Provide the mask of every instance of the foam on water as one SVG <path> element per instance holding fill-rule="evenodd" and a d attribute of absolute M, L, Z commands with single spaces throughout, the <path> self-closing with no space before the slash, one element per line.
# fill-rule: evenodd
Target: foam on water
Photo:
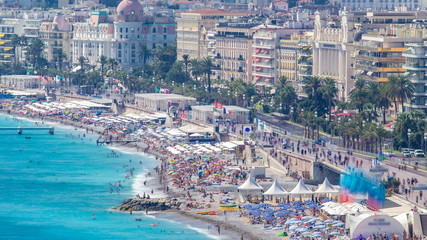
<path fill-rule="evenodd" d="M 206 235 L 179 222 L 170 222 L 160 219 L 156 219 L 160 227 L 151 227 L 149 218 L 142 215 L 131 215 L 127 213 L 105 210 L 120 204 L 123 200 L 133 196 L 135 192 L 148 192 L 153 186 L 143 186 L 146 176 L 147 169 L 151 170 L 159 163 L 154 159 L 147 156 L 126 151 L 121 153 L 114 157 L 109 153 L 120 149 L 96 145 L 93 137 L 83 131 L 77 131 L 70 127 L 60 128 L 55 125 L 55 135 L 50 135 L 41 131 L 24 131 L 23 135 L 19 135 L 14 131 L 0 131 L 0 239 L 160 239 L 212 239 Z M 0 127 L 34 126 L 36 121 L 28 121 L 0 115 Z M 135 168 L 133 177 L 126 179 L 125 175 L 131 168 Z M 135 221 L 135 217 L 142 218 L 142 221 Z M 76 137 L 85 133 L 86 137 Z M 24 137 L 30 136 L 31 140 Z"/>

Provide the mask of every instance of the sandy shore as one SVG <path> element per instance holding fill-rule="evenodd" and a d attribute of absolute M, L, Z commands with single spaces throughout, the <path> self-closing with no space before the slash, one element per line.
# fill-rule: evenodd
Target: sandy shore
<path fill-rule="evenodd" d="M 261 239 L 256 237 L 256 233 L 241 229 L 239 225 L 232 225 L 220 218 L 215 219 L 207 218 L 204 216 L 197 215 L 195 210 L 193 211 L 178 211 L 156 212 L 149 213 L 148 217 L 153 216 L 151 217 L 159 218 L 181 223 L 196 231 L 208 235 L 214 239 L 223 239 L 225 240 L 240 239 L 242 234 L 245 239 Z M 100 126 L 93 126 L 46 117 L 39 117 L 24 115 L 16 112 L 0 109 L 0 114 L 8 115 L 13 117 L 26 119 L 32 121 L 43 122 L 49 125 L 60 125 L 66 127 L 70 127 L 84 131 L 85 131 L 96 136 L 103 134 L 104 128 Z M 147 144 L 141 141 L 136 143 L 107 145 L 105 146 L 121 151 L 126 152 L 143 154 L 149 156 L 155 159 L 162 157 L 162 154 L 151 149 L 145 152 L 147 148 Z M 168 193 L 170 194 L 163 193 L 163 186 L 159 182 L 160 176 L 156 174 L 152 174 L 149 179 L 147 179 L 146 189 L 147 193 L 152 189 L 154 189 L 154 193 L 151 197 L 176 197 L 178 192 L 169 184 L 169 179 L 166 178 L 166 182 L 172 190 Z M 219 225 L 221 229 L 221 233 L 218 235 L 216 225 Z M 134 213 L 134 215 L 139 213 Z"/>

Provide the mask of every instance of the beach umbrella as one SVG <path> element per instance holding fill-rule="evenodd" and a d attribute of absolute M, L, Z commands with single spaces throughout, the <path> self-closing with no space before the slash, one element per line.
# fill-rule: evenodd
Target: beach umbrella
<path fill-rule="evenodd" d="M 344 222 L 338 221 L 334 221 L 331 223 L 336 224 L 342 223 Z"/>
<path fill-rule="evenodd" d="M 353 239 L 364 239 L 364 237 L 360 234 Z"/>
<path fill-rule="evenodd" d="M 345 225 L 345 224 L 341 222 L 342 223 L 337 223 L 332 226 L 334 227 L 341 227 Z"/>
<path fill-rule="evenodd" d="M 305 232 L 309 230 L 306 228 L 299 228 L 295 231 L 302 233 L 300 232 Z"/>
<path fill-rule="evenodd" d="M 324 222 L 322 221 L 318 221 L 320 222 L 315 223 L 316 226 L 323 225 L 324 225 Z"/>
<path fill-rule="evenodd" d="M 294 220 L 293 221 L 292 219 L 287 221 L 286 220 L 285 225 L 296 224 Z"/>
<path fill-rule="evenodd" d="M 289 227 L 290 232 L 291 231 L 294 231 L 300 227 L 296 225 L 293 225 Z"/>
<path fill-rule="evenodd" d="M 333 220 L 325 220 L 324 223 L 333 223 Z"/>
<path fill-rule="evenodd" d="M 309 220 L 313 218 L 310 216 L 305 216 L 300 219 L 303 220 L 306 221 L 304 220 Z"/>
<path fill-rule="evenodd" d="M 258 206 L 262 208 L 267 207 L 271 207 L 272 205 L 268 203 L 262 203 L 258 205 Z"/>
<path fill-rule="evenodd" d="M 313 229 L 323 229 L 327 228 L 323 225 L 317 225 L 319 226 L 314 226 Z"/>
<path fill-rule="evenodd" d="M 255 215 L 261 215 L 262 213 L 262 212 L 257 210 L 256 210 L 249 211 L 250 214 Z"/>
<path fill-rule="evenodd" d="M 277 235 L 278 236 L 280 237 L 287 236 L 287 233 L 284 232 Z"/>
<path fill-rule="evenodd" d="M 331 232 L 329 235 L 331 236 L 340 235 L 340 233 L 338 232 Z"/>
<path fill-rule="evenodd" d="M 168 174 L 171 174 L 175 172 L 176 171 L 169 171 Z"/>
<path fill-rule="evenodd" d="M 307 236 L 311 236 L 312 234 L 313 233 L 307 231 L 307 232 L 300 233 L 302 234 L 300 235 Z"/>

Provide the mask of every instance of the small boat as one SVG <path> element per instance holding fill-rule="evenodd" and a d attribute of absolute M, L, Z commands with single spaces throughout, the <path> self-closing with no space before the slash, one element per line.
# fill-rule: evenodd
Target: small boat
<path fill-rule="evenodd" d="M 220 205 L 220 207 L 225 207 L 226 208 L 231 207 L 235 207 L 238 205 L 233 204 L 231 205 Z"/>
<path fill-rule="evenodd" d="M 150 224 L 150 226 L 158 226 L 158 224 Z"/>
<path fill-rule="evenodd" d="M 31 139 L 31 137 L 27 136 L 26 135 L 25 139 Z"/>
<path fill-rule="evenodd" d="M 206 215 L 216 215 L 216 212 L 214 211 L 207 211 L 205 212 L 198 212 L 195 214 Z"/>
<path fill-rule="evenodd" d="M 142 219 L 141 218 L 137 218 L 137 219 L 134 220 L 136 221 L 142 221 Z"/>

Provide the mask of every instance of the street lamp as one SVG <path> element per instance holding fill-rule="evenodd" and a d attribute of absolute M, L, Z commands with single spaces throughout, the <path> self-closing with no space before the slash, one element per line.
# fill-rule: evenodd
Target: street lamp
<path fill-rule="evenodd" d="M 410 129 L 409 128 L 407 132 L 408 140 L 408 147 L 411 148 L 411 139 L 410 139 L 412 134 L 412 130 Z"/>
<path fill-rule="evenodd" d="M 425 133 L 424 134 L 424 151 L 426 151 L 426 146 L 427 146 L 426 142 L 427 144 L 427 132 Z"/>
<path fill-rule="evenodd" d="M 243 107 L 245 107 L 246 103 L 245 105 L 246 101 L 246 97 L 244 93 L 242 96 L 243 100 Z"/>
<path fill-rule="evenodd" d="M 383 106 L 380 108 L 382 109 L 383 117 L 383 124 L 386 124 L 386 114 L 385 107 Z"/>
<path fill-rule="evenodd" d="M 294 111 L 294 107 L 292 106 L 290 109 L 290 113 L 292 121 L 294 121 L 294 114 L 293 116 Z"/>

